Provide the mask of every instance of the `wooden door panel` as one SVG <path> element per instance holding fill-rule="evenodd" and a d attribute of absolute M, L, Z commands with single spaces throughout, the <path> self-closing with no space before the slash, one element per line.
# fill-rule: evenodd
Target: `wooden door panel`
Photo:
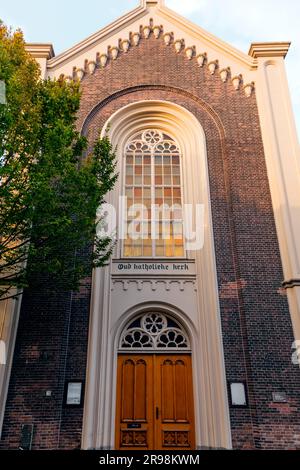
<path fill-rule="evenodd" d="M 153 356 L 145 356 L 121 355 L 118 360 L 118 378 L 117 401 L 116 426 L 116 448 L 123 450 L 144 450 L 153 449 Z"/>
<path fill-rule="evenodd" d="M 118 379 L 116 425 L 116 449 L 126 450 L 193 450 L 195 446 L 194 413 L 192 374 L 191 356 L 186 355 L 174 355 L 120 355 L 118 359 Z"/>
<path fill-rule="evenodd" d="M 194 411 L 192 374 L 191 357 L 186 355 L 155 356 L 155 402 L 159 412 L 156 420 L 155 445 L 155 450 L 193 450 L 195 446 Z"/>
<path fill-rule="evenodd" d="M 147 362 L 143 359 L 139 359 L 136 364 L 135 390 L 134 397 L 134 421 L 142 421 L 147 422 Z"/>

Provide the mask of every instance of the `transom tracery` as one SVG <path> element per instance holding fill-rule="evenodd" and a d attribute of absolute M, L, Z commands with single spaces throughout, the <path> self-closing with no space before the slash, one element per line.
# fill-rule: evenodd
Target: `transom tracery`
<path fill-rule="evenodd" d="M 159 312 L 149 312 L 143 315 L 142 315 L 128 325 L 125 329 L 121 337 L 119 347 L 120 350 L 152 350 L 160 351 L 166 349 L 182 350 L 186 351 L 190 350 L 190 346 L 187 334 L 178 323 L 168 316 Z"/>

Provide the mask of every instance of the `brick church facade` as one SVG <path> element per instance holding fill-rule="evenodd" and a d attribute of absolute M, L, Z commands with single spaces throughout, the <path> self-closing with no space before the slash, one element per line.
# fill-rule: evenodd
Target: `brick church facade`
<path fill-rule="evenodd" d="M 142 0 L 139 7 L 73 48 L 56 57 L 51 45 L 29 44 L 27 48 L 40 64 L 43 77 L 81 80 L 82 98 L 77 128 L 92 142 L 108 129 L 112 143 L 117 147 L 119 180 L 108 201 L 117 209 L 117 218 L 123 218 L 118 198 L 123 195 L 146 202 L 153 197 L 165 203 L 169 198 L 193 206 L 201 203 L 204 208 L 204 243 L 201 249 L 188 249 L 176 239 L 171 243 L 118 241 L 110 266 L 94 272 L 85 280 L 79 293 L 63 293 L 50 298 L 42 292 L 25 291 L 21 301 L 0 307 L 7 350 L 7 367 L 0 366 L 2 449 L 149 449 L 300 449 L 300 371 L 296 361 L 292 361 L 293 346 L 300 337 L 300 194 L 299 150 L 284 68 L 284 59 L 290 43 L 253 43 L 247 56 L 168 9 L 162 1 Z M 79 393 L 72 403 L 71 389 Z"/>

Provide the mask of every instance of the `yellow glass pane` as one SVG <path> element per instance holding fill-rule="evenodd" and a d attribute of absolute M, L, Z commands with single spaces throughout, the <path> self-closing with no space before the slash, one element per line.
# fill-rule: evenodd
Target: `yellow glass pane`
<path fill-rule="evenodd" d="M 124 257 L 130 257 L 132 256 L 132 252 L 131 248 L 125 247 L 124 248 Z"/>
<path fill-rule="evenodd" d="M 175 247 L 174 256 L 177 257 L 184 257 L 184 248 L 182 247 Z"/>
<path fill-rule="evenodd" d="M 161 247 L 157 246 L 155 252 L 156 256 L 164 256 L 164 247 Z"/>
<path fill-rule="evenodd" d="M 133 250 L 132 248 L 133 253 L 133 257 L 138 257 L 142 256 L 142 246 L 133 246 Z"/>
<path fill-rule="evenodd" d="M 143 256 L 148 257 L 152 257 L 152 247 L 144 247 L 143 250 Z"/>
<path fill-rule="evenodd" d="M 173 246 L 166 246 L 166 250 L 165 255 L 167 257 L 173 257 L 174 255 L 174 250 Z"/>
<path fill-rule="evenodd" d="M 171 224 L 168 223 L 168 224 L 163 223 L 162 226 L 162 234 L 163 238 L 168 244 L 171 239 L 172 233 L 171 227 Z"/>

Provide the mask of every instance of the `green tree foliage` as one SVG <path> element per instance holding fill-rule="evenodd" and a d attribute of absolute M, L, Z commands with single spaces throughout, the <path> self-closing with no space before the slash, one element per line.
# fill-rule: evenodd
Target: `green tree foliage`
<path fill-rule="evenodd" d="M 108 138 L 99 139 L 91 152 L 87 152 L 87 141 L 76 131 L 76 118 L 80 103 L 80 93 L 79 84 L 75 82 L 41 80 L 39 66 L 26 51 L 23 36 L 20 31 L 13 32 L 0 22 L 0 80 L 6 84 L 6 104 L 0 104 L 0 301 L 10 295 L 12 288 L 45 285 L 50 289 L 75 290 L 79 288 L 81 279 L 90 273 L 92 268 L 104 266 L 110 256 L 114 241 L 108 236 L 98 236 L 96 229 L 96 211 L 103 204 L 105 195 L 113 188 L 117 178 L 115 171 L 115 155 Z"/>

